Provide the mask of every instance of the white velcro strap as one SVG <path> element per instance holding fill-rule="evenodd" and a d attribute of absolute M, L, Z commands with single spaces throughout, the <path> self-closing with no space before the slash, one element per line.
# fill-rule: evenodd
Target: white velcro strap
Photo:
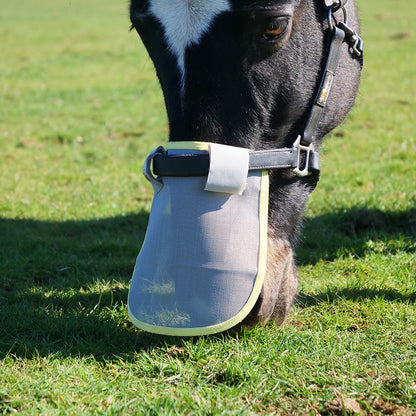
<path fill-rule="evenodd" d="M 246 188 L 249 165 L 249 150 L 242 148 L 211 143 L 209 147 L 210 163 L 210 168 L 205 189 L 206 191 L 227 193 L 234 194 L 242 194 Z"/>

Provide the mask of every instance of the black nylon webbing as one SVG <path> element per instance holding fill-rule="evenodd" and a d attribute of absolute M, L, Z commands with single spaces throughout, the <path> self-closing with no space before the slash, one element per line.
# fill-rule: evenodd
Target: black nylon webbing
<path fill-rule="evenodd" d="M 185 177 L 198 176 L 204 176 L 208 174 L 210 161 L 208 152 L 203 154 L 193 154 L 179 155 L 157 154 L 153 159 L 153 172 L 159 176 Z M 278 149 L 249 152 L 249 170 L 279 169 L 296 168 L 299 149 L 288 149 Z M 320 171 L 320 166 L 319 156 L 317 152 L 311 152 L 309 166 L 310 171 Z"/>
<path fill-rule="evenodd" d="M 341 50 L 341 46 L 345 38 L 345 32 L 334 25 L 334 32 L 330 47 L 322 81 L 311 112 L 302 136 L 301 144 L 307 146 L 311 144 L 317 132 L 319 124 L 323 115 L 323 111 L 326 106 L 327 100 L 332 87 L 333 82 L 338 64 Z"/>

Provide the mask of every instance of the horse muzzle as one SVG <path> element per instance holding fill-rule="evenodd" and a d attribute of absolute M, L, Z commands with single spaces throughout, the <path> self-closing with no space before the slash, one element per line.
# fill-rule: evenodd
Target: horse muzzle
<path fill-rule="evenodd" d="M 135 267 L 128 299 L 128 310 L 130 318 L 135 326 L 146 331 L 166 335 L 184 336 L 205 335 L 224 331 L 235 326 L 245 319 L 253 308 L 260 294 L 266 270 L 267 247 L 268 193 L 268 169 L 250 169 L 250 155 L 248 149 L 200 142 L 169 142 L 166 149 L 159 148 L 149 155 L 144 166 L 144 173 L 154 187 L 154 196 L 146 236 Z"/>

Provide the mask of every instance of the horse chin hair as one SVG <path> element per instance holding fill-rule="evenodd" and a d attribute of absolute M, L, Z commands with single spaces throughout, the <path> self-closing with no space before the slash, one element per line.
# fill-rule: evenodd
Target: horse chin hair
<path fill-rule="evenodd" d="M 296 299 L 298 284 L 297 270 L 294 261 L 293 251 L 289 243 L 282 239 L 276 239 L 269 234 L 268 243 L 267 269 L 261 293 L 257 301 L 255 306 L 250 313 L 239 326 L 239 328 L 245 327 L 252 328 L 257 325 L 263 325 L 272 320 L 276 325 L 280 326 L 284 321 Z"/>

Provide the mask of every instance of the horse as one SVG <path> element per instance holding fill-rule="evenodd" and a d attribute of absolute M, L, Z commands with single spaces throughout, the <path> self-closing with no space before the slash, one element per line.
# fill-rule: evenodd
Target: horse
<path fill-rule="evenodd" d="M 232 322 L 234 327 L 250 327 L 272 321 L 279 325 L 284 321 L 296 299 L 298 284 L 297 270 L 294 258 L 294 248 L 300 232 L 304 207 L 309 195 L 315 188 L 319 179 L 319 149 L 324 136 L 341 123 L 352 108 L 358 89 L 363 61 L 363 43 L 360 37 L 357 10 L 352 0 L 130 0 L 131 27 L 137 31 L 153 62 L 164 96 L 169 125 L 169 142 L 205 142 L 253 150 L 254 157 L 292 155 L 291 162 L 275 160 L 269 171 L 267 220 L 267 253 L 265 263 L 265 275 L 258 293 L 242 319 Z M 205 163 L 201 155 L 200 163 Z"/>

